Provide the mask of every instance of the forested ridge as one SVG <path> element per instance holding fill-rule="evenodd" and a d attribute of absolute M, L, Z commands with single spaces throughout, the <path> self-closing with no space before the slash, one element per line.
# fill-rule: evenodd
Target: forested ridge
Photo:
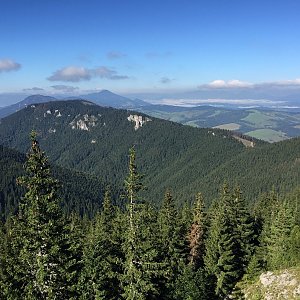
<path fill-rule="evenodd" d="M 1 227 L 0 260 L 0 299 L 214 299 L 242 299 L 247 286 L 256 282 L 261 272 L 300 267 L 300 248 L 299 165 L 300 138 L 273 144 L 268 144 L 254 140 L 255 148 L 246 148 L 227 131 L 206 128 L 200 129 L 152 118 L 137 129 L 131 119 L 132 112 L 98 107 L 88 101 L 69 101 L 34 104 L 2 120 L 0 126 L 0 180 Z M 148 116 L 139 115 L 142 121 Z M 19 151 L 28 152 L 27 156 Z"/>
<path fill-rule="evenodd" d="M 0 129 L 1 142 L 4 146 L 17 149 L 23 153 L 27 152 L 29 147 L 28 136 L 32 128 L 37 131 L 42 148 L 46 151 L 52 164 L 90 174 L 97 177 L 104 183 L 108 183 L 114 186 L 120 191 L 123 187 L 123 179 L 126 174 L 126 163 L 128 149 L 134 144 L 137 151 L 137 156 L 141 172 L 145 174 L 144 183 L 148 190 L 143 194 L 151 196 L 152 201 L 159 203 L 161 196 L 168 187 L 173 190 L 175 201 L 181 203 L 187 200 L 191 200 L 196 190 L 201 190 L 209 204 L 219 193 L 220 187 L 224 181 L 229 179 L 233 184 L 240 184 L 247 202 L 253 201 L 259 194 L 271 190 L 273 186 L 280 192 L 286 192 L 295 188 L 298 184 L 300 176 L 300 170 L 297 166 L 300 147 L 300 139 L 294 139 L 270 145 L 254 139 L 255 148 L 247 148 L 241 143 L 234 139 L 229 131 L 205 128 L 194 128 L 154 118 L 136 130 L 135 123 L 126 119 L 135 112 L 101 107 L 89 102 L 81 100 L 75 101 L 70 100 L 38 104 L 33 104 L 24 109 L 1 120 Z M 81 130 L 77 128 L 71 128 L 78 124 L 85 124 L 88 130 Z M 136 113 L 145 120 L 148 116 Z"/>
<path fill-rule="evenodd" d="M 167 190 L 161 196 L 159 208 L 155 207 L 151 198 L 140 197 L 144 188 L 143 177 L 139 170 L 135 147 L 131 148 L 127 157 L 127 174 L 124 179 L 124 191 L 117 201 L 112 201 L 109 187 L 104 193 L 104 198 L 101 208 L 93 218 L 80 217 L 77 213 L 65 214 L 61 206 L 64 200 L 59 191 L 59 182 L 52 174 L 48 158 L 40 148 L 35 132 L 31 133 L 31 148 L 28 154 L 24 173 L 17 178 L 17 184 L 24 188 L 25 194 L 21 199 L 17 213 L 9 216 L 1 226 L 0 263 L 0 296 L 5 299 L 242 299 L 244 285 L 255 280 L 262 271 L 300 266 L 300 211 L 298 203 L 300 190 L 296 189 L 280 197 L 274 189 L 256 199 L 250 210 L 247 209 L 242 191 L 239 186 L 224 182 L 220 188 L 221 192 L 209 207 L 205 207 L 205 199 L 199 190 L 195 192 L 194 200 L 183 204 L 180 209 L 175 203 L 172 190 Z"/>

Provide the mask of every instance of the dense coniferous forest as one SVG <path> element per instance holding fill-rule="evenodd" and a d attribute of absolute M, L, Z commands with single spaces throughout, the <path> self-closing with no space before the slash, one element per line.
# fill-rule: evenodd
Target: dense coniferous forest
<path fill-rule="evenodd" d="M 299 160 L 300 138 L 273 144 L 269 144 L 254 139 L 254 148 L 246 148 L 242 143 L 235 139 L 230 131 L 205 128 L 194 128 L 150 117 L 151 121 L 145 122 L 148 116 L 138 113 L 144 122 L 142 127 L 135 129 L 135 122 L 127 120 L 134 112 L 101 107 L 89 102 L 81 100 L 70 100 L 28 105 L 30 106 L 1 120 L 0 129 L 0 137 L 2 145 L 26 153 L 30 147 L 28 136 L 32 128 L 37 131 L 40 143 L 49 156 L 51 164 L 86 173 L 99 178 L 103 185 L 109 184 L 114 186 L 112 194 L 123 188 L 123 179 L 126 175 L 127 154 L 130 147 L 135 144 L 140 171 L 145 174 L 144 183 L 148 190 L 140 192 L 147 196 L 151 196 L 151 200 L 159 205 L 161 196 L 169 187 L 172 191 L 174 199 L 179 203 L 193 200 L 195 191 L 200 190 L 208 203 L 218 196 L 223 182 L 229 179 L 232 184 L 240 185 L 247 203 L 253 202 L 262 193 L 267 192 L 274 187 L 280 193 L 285 193 L 297 187 L 300 176 Z"/>
<path fill-rule="evenodd" d="M 143 197 L 144 177 L 140 172 L 136 149 L 130 148 L 127 158 L 122 195 L 113 200 L 109 188 L 102 192 L 103 202 L 94 217 L 81 216 L 76 209 L 73 213 L 63 210 L 66 196 L 62 190 L 61 185 L 53 174 L 46 154 L 41 150 L 36 133 L 31 132 L 31 148 L 27 155 L 24 172 L 15 180 L 25 193 L 19 199 L 19 206 L 15 213 L 8 214 L 6 219 L 1 225 L 0 264 L 0 294 L 2 299 L 242 299 L 244 285 L 252 282 L 264 271 L 300 266 L 300 210 L 298 202 L 300 190 L 296 188 L 281 196 L 276 191 L 276 186 L 268 192 L 257 197 L 248 211 L 243 191 L 238 185 L 224 181 L 220 187 L 220 192 L 209 207 L 200 190 L 195 190 L 194 200 L 183 204 L 180 208 L 176 204 L 173 191 L 167 188 L 161 196 L 159 208 L 155 207 L 151 198 Z M 9 150 L 6 160 L 14 158 L 18 170 L 17 161 L 23 162 L 23 156 Z"/>
<path fill-rule="evenodd" d="M 60 192 L 63 200 L 62 204 L 64 212 L 68 214 L 75 212 L 81 215 L 93 216 L 101 207 L 105 190 L 108 183 L 102 181 L 97 177 L 73 170 L 66 169 L 58 166 L 53 166 L 52 171 L 52 175 L 60 181 Z M 24 193 L 24 188 L 16 184 L 16 178 L 24 174 L 23 166 L 26 160 L 26 156 L 18 151 L 4 147 L 0 145 L 0 196 L 1 218 L 5 219 L 11 214 L 16 212 L 19 201 Z M 111 185 L 111 189 L 113 192 L 113 199 L 119 194 L 118 190 Z"/>

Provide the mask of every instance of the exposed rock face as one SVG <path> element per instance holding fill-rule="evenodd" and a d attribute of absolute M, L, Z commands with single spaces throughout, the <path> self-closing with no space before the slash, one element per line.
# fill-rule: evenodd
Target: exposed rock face
<path fill-rule="evenodd" d="M 151 119 L 147 117 L 143 118 L 143 116 L 134 115 L 129 115 L 128 120 L 128 121 L 132 122 L 136 122 L 135 123 L 134 129 L 137 130 L 141 127 L 146 123 L 153 120 L 151 120 Z"/>
<path fill-rule="evenodd" d="M 290 269 L 277 272 L 268 272 L 261 274 L 259 278 L 259 282 L 249 287 L 245 291 L 245 300 L 263 299 L 267 300 L 296 299 L 300 299 L 300 287 L 299 270 Z"/>
<path fill-rule="evenodd" d="M 97 124 L 98 119 L 96 116 L 92 115 L 90 115 L 90 116 L 86 114 L 82 116 L 81 115 L 77 115 L 69 124 L 70 125 L 72 129 L 78 129 L 82 130 L 89 131 L 91 127 L 95 127 Z"/>
<path fill-rule="evenodd" d="M 62 115 L 60 111 L 59 110 L 55 110 L 53 113 L 51 110 L 47 110 L 44 114 L 44 118 L 48 117 L 46 116 L 48 115 L 52 115 L 57 117 L 61 117 Z M 33 106 L 35 107 L 34 105 L 30 106 L 33 107 Z"/>

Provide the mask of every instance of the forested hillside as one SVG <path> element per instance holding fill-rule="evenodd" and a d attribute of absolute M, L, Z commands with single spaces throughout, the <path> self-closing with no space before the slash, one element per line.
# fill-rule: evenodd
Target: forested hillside
<path fill-rule="evenodd" d="M 0 137 L 2 144 L 8 147 L 15 148 L 22 152 L 26 152 L 29 147 L 28 137 L 31 130 L 36 130 L 39 136 L 41 145 L 49 156 L 51 161 L 61 166 L 93 174 L 106 181 L 121 187 L 126 171 L 126 164 L 128 153 L 128 149 L 134 145 L 136 149 L 141 168 L 141 172 L 146 174 L 145 183 L 154 199 L 159 201 L 158 197 L 169 187 L 173 189 L 175 193 L 181 191 L 188 182 L 193 182 L 195 188 L 207 173 L 217 168 L 230 158 L 235 157 L 246 149 L 243 144 L 234 139 L 229 132 L 222 130 L 198 129 L 134 113 L 130 111 L 100 107 L 87 101 L 62 101 L 35 105 L 30 106 L 18 112 L 3 119 L 0 125 Z M 141 118 L 136 128 L 135 116 Z"/>
<path fill-rule="evenodd" d="M 245 198 L 252 201 L 260 194 L 269 190 L 274 186 L 280 192 L 288 191 L 297 186 L 300 177 L 299 160 L 300 140 L 296 139 L 273 144 L 268 144 L 254 140 L 254 148 L 247 148 L 241 143 L 232 137 L 231 133 L 225 130 L 193 128 L 127 111 L 100 107 L 87 101 L 63 101 L 32 105 L 4 119 L 0 125 L 0 137 L 3 145 L 26 152 L 29 147 L 28 136 L 32 129 L 37 130 L 41 145 L 46 150 L 51 162 L 61 166 L 95 175 L 103 181 L 115 185 L 121 190 L 122 181 L 126 173 L 127 150 L 134 145 L 140 165 L 141 172 L 145 174 L 144 184 L 149 188 L 145 193 L 155 202 L 159 203 L 162 194 L 168 188 L 173 191 L 175 200 L 181 203 L 192 198 L 195 191 L 201 191 L 205 196 L 207 202 L 211 202 L 218 194 L 222 183 L 226 181 L 241 185 Z M 141 118 L 137 128 L 134 116 Z"/>
<path fill-rule="evenodd" d="M 52 169 L 52 173 L 61 183 L 59 190 L 62 200 L 61 204 L 65 212 L 69 214 L 75 212 L 81 215 L 86 215 L 90 217 L 94 215 L 96 211 L 98 211 L 102 204 L 103 198 L 103 194 L 106 188 L 107 184 L 94 176 L 90 176 L 81 172 L 72 171 L 61 167 L 54 166 Z M 16 179 L 24 173 L 23 165 L 24 165 L 26 158 L 25 154 L 21 154 L 20 152 L 4 147 L 0 145 L 0 204 L 1 218 L 4 219 L 16 212 L 18 203 L 24 193 L 24 189 L 16 183 Z M 118 191 L 112 186 L 111 187 L 114 197 L 118 195 Z"/>
<path fill-rule="evenodd" d="M 59 182 L 51 174 L 51 167 L 45 154 L 41 151 L 35 132 L 31 132 L 31 148 L 28 155 L 23 176 L 17 178 L 18 184 L 23 187 L 26 193 L 20 200 L 18 213 L 12 216 L 1 226 L 0 263 L 0 297 L 4 299 L 131 299 L 217 300 L 232 299 L 259 299 L 262 295 L 258 289 L 251 292 L 252 285 L 262 272 L 279 270 L 292 267 L 295 275 L 300 265 L 300 209 L 298 203 L 300 194 L 299 189 L 295 189 L 290 193 L 280 197 L 274 189 L 257 199 L 249 212 L 242 191 L 238 186 L 223 184 L 219 195 L 210 207 L 205 207 L 205 200 L 201 193 L 195 193 L 193 202 L 179 209 L 176 205 L 172 192 L 168 190 L 162 195 L 160 209 L 153 207 L 151 199 L 141 198 L 141 192 L 144 188 L 143 177 L 139 171 L 135 148 L 130 149 L 127 161 L 127 174 L 124 181 L 124 194 L 113 204 L 110 191 L 106 190 L 101 210 L 91 220 L 79 218 L 78 214 L 64 215 L 60 206 L 62 199 L 58 192 Z M 298 299 L 300 294 L 294 282 L 289 285 L 289 299 Z M 8 158 L 16 154 L 8 151 Z"/>

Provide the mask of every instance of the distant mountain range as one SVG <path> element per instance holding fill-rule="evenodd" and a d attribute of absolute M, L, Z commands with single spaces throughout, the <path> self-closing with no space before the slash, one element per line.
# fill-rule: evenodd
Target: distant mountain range
<path fill-rule="evenodd" d="M 77 99 L 88 100 L 100 106 L 127 109 L 139 111 L 152 116 L 197 127 L 213 127 L 240 132 L 246 135 L 266 141 L 271 142 L 276 142 L 300 135 L 300 111 L 283 107 L 274 109 L 264 107 L 242 108 L 233 105 L 221 106 L 209 106 L 183 107 L 168 105 L 154 105 L 139 99 L 131 99 L 113 93 L 107 90 L 98 92 L 79 96 L 80 97 L 69 97 L 63 100 L 72 100 Z M 54 97 L 39 95 L 32 95 L 17 103 L 0 109 L 0 118 L 7 116 L 29 105 L 36 103 L 43 103 L 51 101 L 59 101 L 60 99 Z"/>
<path fill-rule="evenodd" d="M 88 94 L 65 98 L 64 100 L 70 100 L 79 99 L 88 100 L 93 102 L 101 106 L 111 107 L 118 108 L 127 108 L 125 109 L 133 108 L 137 108 L 145 105 L 149 105 L 149 103 L 143 101 L 138 99 L 133 100 L 113 93 L 107 90 L 102 90 L 102 91 L 95 93 Z M 56 101 L 63 100 L 58 98 L 49 96 L 39 95 L 32 95 L 27 97 L 23 100 L 14 104 L 1 108 L 0 109 L 0 118 L 7 116 L 29 105 L 37 103 L 43 103 L 51 101 Z"/>
<path fill-rule="evenodd" d="M 220 187 L 225 180 L 235 184 L 240 184 L 247 198 L 252 199 L 262 192 L 270 190 L 274 185 L 279 187 L 283 190 L 289 190 L 297 185 L 300 177 L 299 169 L 300 138 L 273 144 L 268 144 L 254 140 L 254 148 L 247 148 L 240 141 L 240 137 L 222 129 L 197 128 L 155 118 L 133 111 L 101 107 L 85 100 L 68 100 L 29 105 L 25 108 L 2 119 L 0 126 L 0 140 L 4 147 L 14 148 L 24 153 L 30 148 L 29 137 L 29 132 L 33 129 L 37 131 L 41 146 L 49 156 L 52 163 L 68 168 L 98 176 L 104 182 L 108 182 L 121 189 L 127 173 L 128 155 L 129 148 L 134 146 L 137 152 L 137 162 L 141 173 L 145 174 L 144 182 L 148 189 L 144 195 L 155 202 L 159 202 L 166 189 L 171 189 L 174 193 L 177 200 L 181 202 L 191 199 L 197 191 L 204 192 L 207 201 L 211 201 L 218 193 Z"/>

